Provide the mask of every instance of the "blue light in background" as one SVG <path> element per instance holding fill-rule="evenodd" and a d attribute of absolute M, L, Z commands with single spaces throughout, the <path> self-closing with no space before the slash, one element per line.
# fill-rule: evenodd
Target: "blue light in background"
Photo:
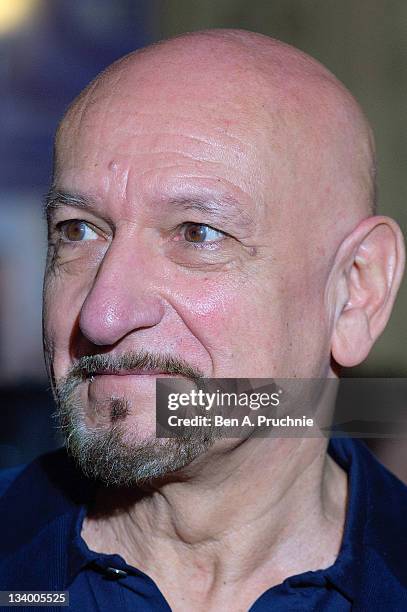
<path fill-rule="evenodd" d="M 0 37 L 0 118 L 0 191 L 31 190 L 46 190 L 50 178 L 52 155 L 52 142 L 56 126 L 69 103 L 102 69 L 121 56 L 152 41 L 152 2 L 144 0 L 82 0 L 75 2 L 69 0 L 39 0 L 37 12 L 33 10 L 29 20 L 21 28 Z"/>

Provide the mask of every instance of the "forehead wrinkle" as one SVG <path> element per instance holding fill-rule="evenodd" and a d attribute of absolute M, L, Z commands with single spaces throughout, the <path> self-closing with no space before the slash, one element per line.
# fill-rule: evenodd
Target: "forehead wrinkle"
<path fill-rule="evenodd" d="M 167 201 L 170 206 L 180 210 L 195 210 L 202 213 L 212 215 L 214 219 L 225 220 L 232 219 L 232 223 L 239 223 L 247 230 L 251 229 L 254 221 L 250 214 L 242 210 L 240 203 L 230 195 L 226 195 L 221 198 L 217 197 L 198 197 L 195 195 L 192 197 L 179 197 L 171 198 Z M 44 204 L 44 215 L 48 219 L 52 211 L 64 206 L 68 206 L 97 212 L 97 206 L 93 200 L 86 196 L 78 194 L 72 194 L 52 187 L 46 197 Z"/>
<path fill-rule="evenodd" d="M 125 74 L 125 63 L 127 56 L 121 58 L 108 67 L 95 77 L 73 101 L 62 118 L 57 129 L 56 140 L 57 142 L 67 124 L 70 131 L 80 132 L 81 127 L 85 120 L 87 114 L 91 111 L 93 106 L 103 106 L 107 115 L 110 111 L 112 106 L 111 102 L 114 97 L 120 81 Z M 109 86 L 107 89 L 102 86 L 109 80 Z"/>

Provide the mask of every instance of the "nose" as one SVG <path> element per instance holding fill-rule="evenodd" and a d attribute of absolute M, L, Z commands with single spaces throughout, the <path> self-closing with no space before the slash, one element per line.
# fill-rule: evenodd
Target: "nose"
<path fill-rule="evenodd" d="M 160 296 L 152 283 L 154 276 L 154 264 L 145 257 L 136 256 L 133 250 L 128 248 L 114 249 L 112 244 L 99 267 L 97 275 L 82 306 L 79 319 L 79 327 L 84 336 L 95 345 L 113 345 L 132 332 L 138 329 L 153 327 L 160 322 L 164 314 L 164 305 Z"/>

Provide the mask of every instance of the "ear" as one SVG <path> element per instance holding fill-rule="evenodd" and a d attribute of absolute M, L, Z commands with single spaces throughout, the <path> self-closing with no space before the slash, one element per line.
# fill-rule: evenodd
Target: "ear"
<path fill-rule="evenodd" d="M 358 365 L 366 358 L 375 342 L 388 322 L 403 274 L 405 258 L 403 235 L 396 222 L 386 216 L 374 216 L 363 220 L 341 245 L 336 256 L 333 268 L 337 272 L 332 276 L 337 280 L 335 294 L 335 320 L 332 339 L 332 356 L 337 363 L 346 367 Z"/>

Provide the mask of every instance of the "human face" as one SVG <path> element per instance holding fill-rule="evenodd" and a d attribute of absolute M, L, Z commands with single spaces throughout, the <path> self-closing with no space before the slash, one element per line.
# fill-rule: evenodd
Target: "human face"
<path fill-rule="evenodd" d="M 44 291 L 44 323 L 45 343 L 54 381 L 62 381 L 83 356 L 102 354 L 113 359 L 141 351 L 157 358 L 169 357 L 207 377 L 260 377 L 319 376 L 325 372 L 330 357 L 323 308 L 323 282 L 301 218 L 292 203 L 301 196 L 299 184 L 292 178 L 294 161 L 288 161 L 278 130 L 273 131 L 264 112 L 238 103 L 236 93 L 209 95 L 202 84 L 181 93 L 171 78 L 152 89 L 146 84 L 127 96 L 114 94 L 104 82 L 72 107 L 58 135 L 54 187 L 50 199 L 49 222 L 50 248 Z M 80 382 L 77 391 L 87 428 L 111 428 L 113 424 L 112 400 L 126 400 L 121 422 L 131 439 L 148 440 L 154 436 L 154 403 L 155 377 L 169 372 L 163 361 L 150 373 L 122 371 L 115 376 L 100 372 Z M 122 77 L 122 88 L 129 86 Z"/>

